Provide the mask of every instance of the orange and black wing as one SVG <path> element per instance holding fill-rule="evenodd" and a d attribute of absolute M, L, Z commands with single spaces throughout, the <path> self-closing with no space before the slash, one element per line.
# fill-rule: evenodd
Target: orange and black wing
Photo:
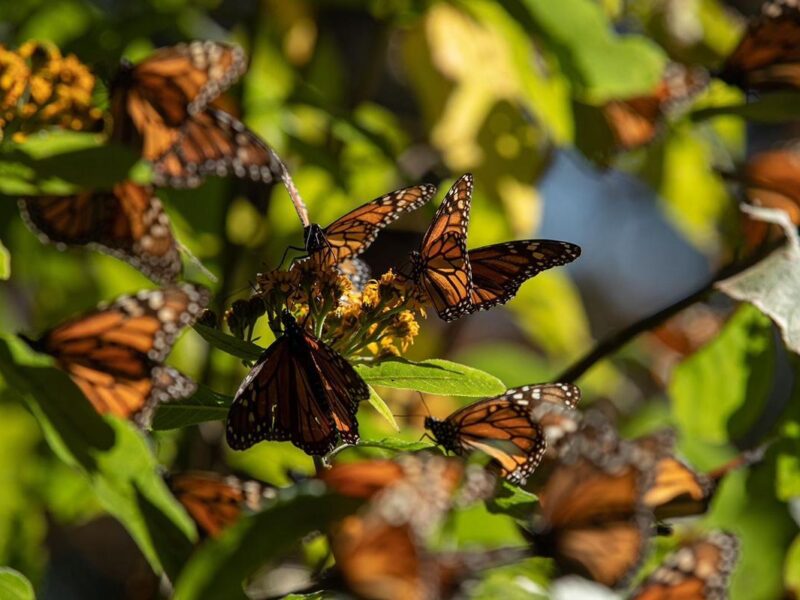
<path fill-rule="evenodd" d="M 268 183 L 285 180 L 286 170 L 278 155 L 263 141 L 238 120 L 224 111 L 210 108 L 188 118 L 181 126 L 175 142 L 166 152 L 156 158 L 154 166 L 154 180 L 157 185 L 182 188 L 198 186 L 206 176 L 232 176 Z"/>
<path fill-rule="evenodd" d="M 532 541 L 536 551 L 554 558 L 562 571 L 579 574 L 610 587 L 617 587 L 625 584 L 641 564 L 652 528 L 652 516 L 644 507 L 641 500 L 643 471 L 630 462 L 610 474 L 587 459 L 580 459 L 575 463 L 558 465 L 551 474 L 543 488 L 537 492 L 540 503 L 540 515 Z"/>
<path fill-rule="evenodd" d="M 114 256 L 127 262 L 157 283 L 168 284 L 176 281 L 182 269 L 178 247 L 172 231 L 170 221 L 152 188 L 127 181 L 116 185 L 111 193 L 87 192 L 72 196 L 33 197 L 21 199 L 19 205 L 23 219 L 29 227 L 43 242 L 55 244 L 59 248 L 86 246 Z"/>
<path fill-rule="evenodd" d="M 192 395 L 196 386 L 192 381 L 163 363 L 181 329 L 193 323 L 209 301 L 209 294 L 205 289 L 189 284 L 140 292 L 134 296 L 123 296 L 106 306 L 102 306 L 93 312 L 58 326 L 30 345 L 36 349 L 52 355 L 60 367 L 70 375 L 100 414 L 110 413 L 125 418 L 134 417 L 139 424 L 148 426 L 157 404 Z"/>
<path fill-rule="evenodd" d="M 791 0 L 772 0 L 764 3 L 761 14 L 751 21 L 740 42 L 726 60 L 719 72 L 719 77 L 725 81 L 746 90 L 797 89 L 800 85 L 800 6 Z"/>
<path fill-rule="evenodd" d="M 707 536 L 682 547 L 672 554 L 667 556 L 663 563 L 633 592 L 632 600 L 721 600 L 728 597 L 728 581 L 738 559 L 738 541 L 735 536 L 722 532 L 713 532 Z"/>
<path fill-rule="evenodd" d="M 657 461 L 653 481 L 644 494 L 644 502 L 652 510 L 658 519 L 664 519 L 701 514 L 706 511 L 716 486 L 712 479 L 695 471 L 674 456 L 664 456 Z"/>
<path fill-rule="evenodd" d="M 580 247 L 572 243 L 548 240 L 522 240 L 488 246 L 468 251 L 468 258 L 472 275 L 471 306 L 470 311 L 483 310 L 509 301 L 517 292 L 523 282 L 545 270 L 570 263 L 580 255 Z"/>
<path fill-rule="evenodd" d="M 141 143 L 144 158 L 154 160 L 163 155 L 178 139 L 179 129 L 190 117 L 204 111 L 210 102 L 237 80 L 247 67 L 244 55 L 238 47 L 207 41 L 198 41 L 160 49 L 136 66 L 123 65 L 111 86 L 112 109 L 114 124 L 112 137 L 126 143 Z"/>
<path fill-rule="evenodd" d="M 472 278 L 466 247 L 467 232 L 473 184 L 473 180 L 471 174 L 465 174 L 457 180 L 447 194 L 425 235 L 419 253 L 412 255 L 413 270 L 412 276 L 443 320 L 450 321 L 462 316 L 469 310 Z"/>
<path fill-rule="evenodd" d="M 313 256 L 318 255 L 321 262 L 327 265 L 337 265 L 349 258 L 357 257 L 372 244 L 381 230 L 407 212 L 415 210 L 429 201 L 436 191 L 436 186 L 424 184 L 398 190 L 382 196 L 353 210 L 324 228 L 321 235 L 312 236 L 306 235 L 306 251 Z"/>
<path fill-rule="evenodd" d="M 602 107 L 602 113 L 614 137 L 617 147 L 625 152 L 648 144 L 654 140 L 659 132 L 666 114 L 680 105 L 685 105 L 707 86 L 709 77 L 705 70 L 697 68 L 689 68 L 677 63 L 669 63 L 661 81 L 651 94 L 636 97 L 625 100 L 612 101 Z"/>
<path fill-rule="evenodd" d="M 355 417 L 360 401 L 368 399 L 370 390 L 345 359 L 328 346 L 302 330 L 295 324 L 268 348 L 245 379 L 236 394 L 227 419 L 227 440 L 232 449 L 243 450 L 262 440 L 290 441 L 310 455 L 324 455 L 334 449 L 339 437 L 346 443 L 358 442 L 358 426 Z"/>
<path fill-rule="evenodd" d="M 368 264 L 359 258 L 347 259 L 340 263 L 336 267 L 339 272 L 350 280 L 353 288 L 358 291 L 362 291 L 371 277 L 371 270 Z"/>
<path fill-rule="evenodd" d="M 274 490 L 254 481 L 247 481 L 231 476 L 224 476 L 211 472 L 186 472 L 166 475 L 167 483 L 171 491 L 193 519 L 204 536 L 216 537 L 224 530 L 236 523 L 245 511 L 258 511 L 264 499 L 274 497 Z"/>

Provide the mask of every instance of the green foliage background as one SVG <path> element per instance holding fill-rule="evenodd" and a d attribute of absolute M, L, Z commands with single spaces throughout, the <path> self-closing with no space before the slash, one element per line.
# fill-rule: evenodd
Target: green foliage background
<path fill-rule="evenodd" d="M 537 186 L 557 152 L 574 151 L 599 162 L 610 154 L 610 136 L 598 107 L 604 102 L 643 94 L 655 87 L 668 58 L 714 66 L 736 42 L 742 24 L 717 0 L 680 3 L 684 20 L 677 24 L 669 1 L 596 2 L 592 0 L 335 1 L 251 2 L 161 0 L 95 3 L 84 0 L 1 2 L 0 40 L 11 48 L 29 39 L 48 40 L 77 55 L 107 81 L 120 57 L 140 59 L 157 47 L 191 39 L 220 39 L 240 43 L 250 57 L 250 69 L 231 95 L 242 119 L 285 157 L 315 221 L 326 224 L 352 207 L 395 188 L 425 180 L 448 182 L 466 170 L 476 174 L 470 246 L 532 236 L 544 210 Z M 170 573 L 180 597 L 197 598 L 229 580 L 210 577 L 240 563 L 236 546 L 273 535 L 276 543 L 257 547 L 277 556 L 282 536 L 296 540 L 341 509 L 310 488 L 244 524 L 222 543 L 205 549 L 181 572 L 194 538 L 193 526 L 162 484 L 156 465 L 214 469 L 222 464 L 277 485 L 287 484 L 287 469 L 313 473 L 312 460 L 288 444 L 266 443 L 236 455 L 223 449 L 221 426 L 211 422 L 175 430 L 175 425 L 222 418 L 219 394 L 231 395 L 245 372 L 238 359 L 209 345 L 194 331 L 184 335 L 169 362 L 202 383 L 205 392 L 192 400 L 207 412 L 193 421 L 175 406 L 158 413 L 152 444 L 128 424 L 96 416 L 65 377 L 19 345 L 15 332 L 38 332 L 105 299 L 151 285 L 134 270 L 108 256 L 43 247 L 20 221 L 14 201 L 18 195 L 109 185 L 129 171 L 146 180 L 148 173 L 125 148 L 106 149 L 102 136 L 53 132 L 0 146 L 0 362 L 0 560 L 0 592 L 16 599 L 33 597 L 19 571 L 38 587 L 49 567 L 47 530 L 69 531 L 107 511 L 123 523 L 154 569 Z M 719 526 L 742 536 L 742 557 L 733 582 L 733 599 L 775 599 L 788 587 L 800 585 L 800 539 L 786 504 L 800 495 L 800 399 L 791 397 L 776 410 L 769 396 L 788 391 L 794 382 L 776 379 L 776 371 L 796 373 L 796 357 L 787 357 L 769 320 L 752 307 L 741 306 L 714 340 L 685 360 L 658 387 L 641 380 L 662 351 L 641 339 L 579 381 L 587 402 L 612 402 L 627 433 L 634 434 L 669 424 L 677 428 L 682 452 L 700 470 L 715 467 L 743 448 L 769 436 L 778 438 L 762 466 L 734 473 L 725 480 L 707 516 L 691 527 Z M 615 159 L 612 165 L 641 179 L 659 194 L 659 211 L 715 266 L 736 255 L 740 248 L 734 199 L 710 165 L 730 166 L 745 154 L 745 118 L 768 120 L 794 118 L 793 104 L 780 96 L 741 108 L 742 93 L 715 82 L 651 147 Z M 429 318 L 409 359 L 448 359 L 488 372 L 508 386 L 550 380 L 594 344 L 583 298 L 563 269 L 529 281 L 510 305 L 491 314 L 509 335 L 483 343 L 484 330 L 462 323 L 447 328 Z M 220 279 L 212 284 L 190 263 L 186 275 L 213 287 L 219 313 L 235 294 L 245 295 L 256 271 L 276 264 L 286 245 L 301 243 L 301 228 L 283 189 L 266 191 L 232 180 L 211 180 L 195 191 L 160 191 L 181 242 Z M 497 379 L 464 378 L 478 387 L 465 392 L 424 376 L 414 385 L 399 385 L 392 368 L 365 376 L 397 414 L 417 405 L 415 388 L 437 396 L 427 401 L 442 416 L 473 396 L 496 394 Z M 521 542 L 509 520 L 480 508 L 456 516 L 446 543 L 453 547 L 499 546 Z M 547 587 L 549 568 L 540 560 L 491 574 L 474 592 L 478 598 L 518 589 L 519 573 Z M 367 406 L 359 415 L 365 439 L 418 440 L 420 422 L 402 420 L 400 433 Z M 434 208 L 428 207 L 401 221 L 399 229 L 422 232 Z M 269 519 L 286 521 L 284 531 L 272 530 Z M 321 552 L 313 545 L 305 550 L 310 563 Z M 264 329 L 257 343 L 267 346 L 271 335 Z"/>

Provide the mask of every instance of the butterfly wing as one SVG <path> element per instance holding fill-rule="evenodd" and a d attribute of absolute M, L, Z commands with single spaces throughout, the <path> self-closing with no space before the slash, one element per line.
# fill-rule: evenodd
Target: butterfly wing
<path fill-rule="evenodd" d="M 188 118 L 181 126 L 175 144 L 156 160 L 154 166 L 154 180 L 157 185 L 182 188 L 198 186 L 205 177 L 234 175 L 239 178 L 246 178 L 264 183 L 271 183 L 284 180 L 286 171 L 284 165 L 272 149 L 242 123 L 224 111 L 209 108 Z"/>
<path fill-rule="evenodd" d="M 138 138 L 142 141 L 144 159 L 153 160 L 164 154 L 178 139 L 178 128 L 186 122 L 187 118 L 203 111 L 209 103 L 238 79 L 247 67 L 244 55 L 238 47 L 212 42 L 193 42 L 160 49 L 135 67 L 123 67 L 112 85 L 112 110 L 114 118 L 113 138 L 129 143 Z"/>
<path fill-rule="evenodd" d="M 790 89 L 800 87 L 800 8 L 795 2 L 784 0 L 770 0 L 762 5 L 762 13 L 751 21 L 743 37 L 738 45 L 725 61 L 719 73 L 719 77 L 729 83 L 745 89 L 759 90 Z"/>
<path fill-rule="evenodd" d="M 584 458 L 571 465 L 560 465 L 553 471 L 539 495 L 541 515 L 541 533 L 534 535 L 534 546 L 555 559 L 562 570 L 581 574 L 610 587 L 622 586 L 641 564 L 653 519 L 641 504 L 641 488 L 643 473 L 636 465 L 628 464 L 614 473 L 609 473 Z"/>
<path fill-rule="evenodd" d="M 23 219 L 31 230 L 44 242 L 54 244 L 59 248 L 86 246 L 111 255 L 127 262 L 151 279 L 161 284 L 173 283 L 181 273 L 182 268 L 179 251 L 167 216 L 160 201 L 151 188 L 126 181 L 115 186 L 112 193 L 88 192 L 73 196 L 35 197 L 20 199 L 19 204 Z"/>
<path fill-rule="evenodd" d="M 368 264 L 358 257 L 345 260 L 337 265 L 337 270 L 343 275 L 349 279 L 352 285 L 354 290 L 362 291 L 371 277 L 371 270 Z"/>
<path fill-rule="evenodd" d="M 541 426 L 532 420 L 529 406 L 527 400 L 517 401 L 510 395 L 506 394 L 501 396 L 480 401 L 458 410 L 445 420 L 445 434 L 435 434 L 445 447 L 459 455 L 467 455 L 476 450 L 484 453 L 493 458 L 500 468 L 501 476 L 515 484 L 523 484 L 539 464 L 545 450 L 545 440 Z"/>
<path fill-rule="evenodd" d="M 523 282 L 545 270 L 572 262 L 580 255 L 580 247 L 566 242 L 547 240 L 522 240 L 488 246 L 468 251 L 468 259 L 472 274 L 471 306 L 470 311 L 483 310 L 508 302 L 516 293 Z"/>
<path fill-rule="evenodd" d="M 194 321 L 208 302 L 209 293 L 205 290 L 189 283 L 157 290 L 143 291 L 134 296 L 123 296 L 107 306 L 102 306 L 93 312 L 55 327 L 36 343 L 36 347 L 53 356 L 61 368 L 68 372 L 100 414 L 110 413 L 125 418 L 134 417 L 142 426 L 147 426 L 158 403 L 192 395 L 196 386 L 192 381 L 173 369 L 162 365 L 181 329 Z"/>
<path fill-rule="evenodd" d="M 274 491 L 254 481 L 244 481 L 232 476 L 224 477 L 212 472 L 186 472 L 177 474 L 171 474 L 166 477 L 167 484 L 174 495 L 184 507 L 204 535 L 216 537 L 223 531 L 234 524 L 241 516 L 245 510 L 258 510 L 265 498 L 274 496 Z"/>
<path fill-rule="evenodd" d="M 663 562 L 633 593 L 632 600 L 719 600 L 728 597 L 728 581 L 738 559 L 738 539 L 729 533 L 713 532 L 707 536 L 682 547 L 666 558 Z"/>
<path fill-rule="evenodd" d="M 349 258 L 357 257 L 372 244 L 381 230 L 407 212 L 415 210 L 428 202 L 435 193 L 436 186 L 425 184 L 401 189 L 382 196 L 357 208 L 332 223 L 323 230 L 324 239 L 306 249 L 312 255 L 318 255 L 323 264 L 336 265 Z"/>
<path fill-rule="evenodd" d="M 471 174 L 465 174 L 456 181 L 445 197 L 424 237 L 413 271 L 412 278 L 418 282 L 442 319 L 446 321 L 451 321 L 463 315 L 469 308 L 472 279 L 469 261 L 467 257 L 466 242 L 473 183 Z"/>

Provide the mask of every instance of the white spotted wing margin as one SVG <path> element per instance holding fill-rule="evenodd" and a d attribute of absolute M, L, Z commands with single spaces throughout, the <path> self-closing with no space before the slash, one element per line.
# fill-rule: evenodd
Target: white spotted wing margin
<path fill-rule="evenodd" d="M 263 440 L 290 441 L 309 455 L 321 456 L 330 453 L 336 446 L 338 441 L 354 445 L 359 439 L 356 415 L 359 403 L 369 398 L 369 390 L 366 384 L 344 358 L 324 343 L 296 326 L 290 327 L 268 348 L 242 383 L 234 398 L 227 420 L 226 430 L 228 445 L 235 450 L 243 450 Z"/>

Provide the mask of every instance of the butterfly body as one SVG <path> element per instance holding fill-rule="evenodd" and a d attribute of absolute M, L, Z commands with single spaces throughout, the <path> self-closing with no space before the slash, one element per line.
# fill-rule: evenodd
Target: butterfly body
<path fill-rule="evenodd" d="M 102 414 L 110 413 L 125 418 L 134 418 L 141 426 L 148 426 L 158 403 L 189 396 L 196 390 L 196 384 L 175 370 L 163 364 L 180 330 L 193 322 L 208 302 L 209 296 L 207 290 L 188 284 L 161 289 L 144 291 L 134 296 L 124 296 L 107 305 L 101 305 L 94 311 L 61 324 L 34 341 L 27 341 L 35 350 L 52 355 L 60 368 L 69 374 L 98 412 Z"/>
<path fill-rule="evenodd" d="M 236 394 L 227 419 L 227 440 L 232 449 L 243 450 L 262 440 L 290 441 L 310 455 L 324 455 L 334 449 L 338 440 L 353 445 L 359 439 L 356 415 L 359 403 L 369 397 L 369 389 L 366 384 L 344 358 L 324 343 L 305 331 L 286 310 L 282 316 L 284 332 L 262 355 L 256 365 L 244 380 Z"/>

